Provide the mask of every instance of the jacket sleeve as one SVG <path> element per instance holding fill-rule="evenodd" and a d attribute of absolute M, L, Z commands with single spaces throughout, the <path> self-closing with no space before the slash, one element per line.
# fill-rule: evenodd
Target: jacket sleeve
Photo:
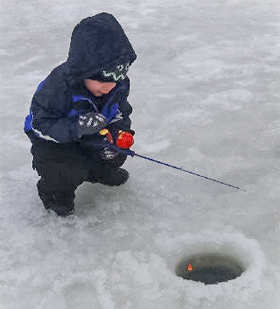
<path fill-rule="evenodd" d="M 32 121 L 32 129 L 36 135 L 43 139 L 59 143 L 66 143 L 75 141 L 75 133 L 74 135 L 76 121 L 75 117 L 68 115 L 69 108 L 68 105 L 69 105 L 66 91 L 61 91 L 57 92 L 55 91 L 51 92 L 45 87 L 33 96 L 31 107 Z"/>

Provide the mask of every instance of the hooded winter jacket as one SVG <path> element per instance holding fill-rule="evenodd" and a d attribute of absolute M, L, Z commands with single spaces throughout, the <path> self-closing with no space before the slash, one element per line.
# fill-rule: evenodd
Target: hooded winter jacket
<path fill-rule="evenodd" d="M 129 116 L 132 112 L 132 108 L 127 100 L 129 92 L 129 81 L 128 76 L 123 80 L 117 82 L 116 87 L 109 93 L 101 97 L 96 97 L 85 88 L 84 83 L 84 79 L 99 75 L 101 71 L 124 64 L 130 65 L 137 57 L 128 39 L 119 23 L 111 14 L 105 13 L 100 14 L 84 19 L 76 26 L 72 34 L 69 52 L 67 61 L 62 64 L 53 70 L 47 78 L 39 85 L 31 103 L 30 114 L 26 117 L 24 129 L 30 138 L 35 135 L 41 139 L 58 143 L 77 142 L 76 129 L 76 125 L 79 115 L 92 111 L 102 113 L 108 120 L 108 128 L 113 133 L 120 129 L 126 131 L 130 131 L 131 122 Z M 97 143 L 101 137 L 97 135 L 91 140 Z"/>

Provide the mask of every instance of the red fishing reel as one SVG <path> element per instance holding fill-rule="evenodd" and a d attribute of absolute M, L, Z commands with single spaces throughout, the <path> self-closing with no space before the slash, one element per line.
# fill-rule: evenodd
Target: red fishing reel
<path fill-rule="evenodd" d="M 134 141 L 133 135 L 131 133 L 120 130 L 118 133 L 118 135 L 116 141 L 116 145 L 121 148 L 126 149 L 128 149 L 133 145 Z"/>
<path fill-rule="evenodd" d="M 119 129 L 118 134 L 116 140 L 116 146 L 123 149 L 128 149 L 133 145 L 134 141 L 133 135 L 131 133 L 120 130 Z M 100 135 L 108 137 L 107 138 L 108 142 L 113 143 L 113 138 L 111 134 L 108 129 L 103 129 L 99 131 L 99 133 Z"/>

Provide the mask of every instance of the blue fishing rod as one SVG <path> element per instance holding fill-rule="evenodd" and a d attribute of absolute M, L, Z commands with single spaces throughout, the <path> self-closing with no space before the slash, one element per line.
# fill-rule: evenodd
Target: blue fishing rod
<path fill-rule="evenodd" d="M 130 154 L 132 157 L 135 156 L 139 157 L 143 159 L 148 160 L 155 163 L 161 164 L 170 168 L 171 168 L 196 176 L 203 178 L 207 180 L 215 182 L 226 186 L 246 192 L 247 191 L 238 187 L 221 181 L 205 176 L 193 172 L 185 169 L 184 168 L 169 164 L 149 157 L 138 154 L 132 151 L 133 154 Z"/>
<path fill-rule="evenodd" d="M 182 167 L 180 167 L 163 162 L 146 156 L 139 154 L 138 154 L 133 151 L 129 149 L 126 149 L 120 148 L 113 144 L 109 143 L 108 142 L 108 147 L 115 150 L 120 153 L 131 156 L 132 157 L 138 157 L 155 163 L 163 165 L 167 167 L 171 168 L 190 174 L 194 176 L 200 177 L 205 179 L 211 181 L 239 190 L 246 192 L 246 190 L 242 189 L 241 188 L 212 178 L 187 170 Z"/>

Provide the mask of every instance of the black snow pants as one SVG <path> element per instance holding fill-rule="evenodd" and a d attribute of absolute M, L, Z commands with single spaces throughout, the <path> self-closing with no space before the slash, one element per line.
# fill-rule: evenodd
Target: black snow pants
<path fill-rule="evenodd" d="M 113 169 L 119 168 L 126 161 L 126 156 L 122 154 L 117 155 L 113 160 L 102 160 L 99 149 L 86 149 L 80 146 L 77 142 L 61 144 L 40 139 L 33 134 L 35 133 L 28 133 L 32 143 L 31 152 L 33 156 L 32 166 L 37 172 L 40 177 L 41 177 L 37 184 L 39 196 L 47 209 L 49 200 L 54 196 L 59 205 L 68 205 L 72 204 L 75 197 L 75 191 L 79 185 L 86 181 L 94 183 L 99 181 L 105 175 Z"/>

